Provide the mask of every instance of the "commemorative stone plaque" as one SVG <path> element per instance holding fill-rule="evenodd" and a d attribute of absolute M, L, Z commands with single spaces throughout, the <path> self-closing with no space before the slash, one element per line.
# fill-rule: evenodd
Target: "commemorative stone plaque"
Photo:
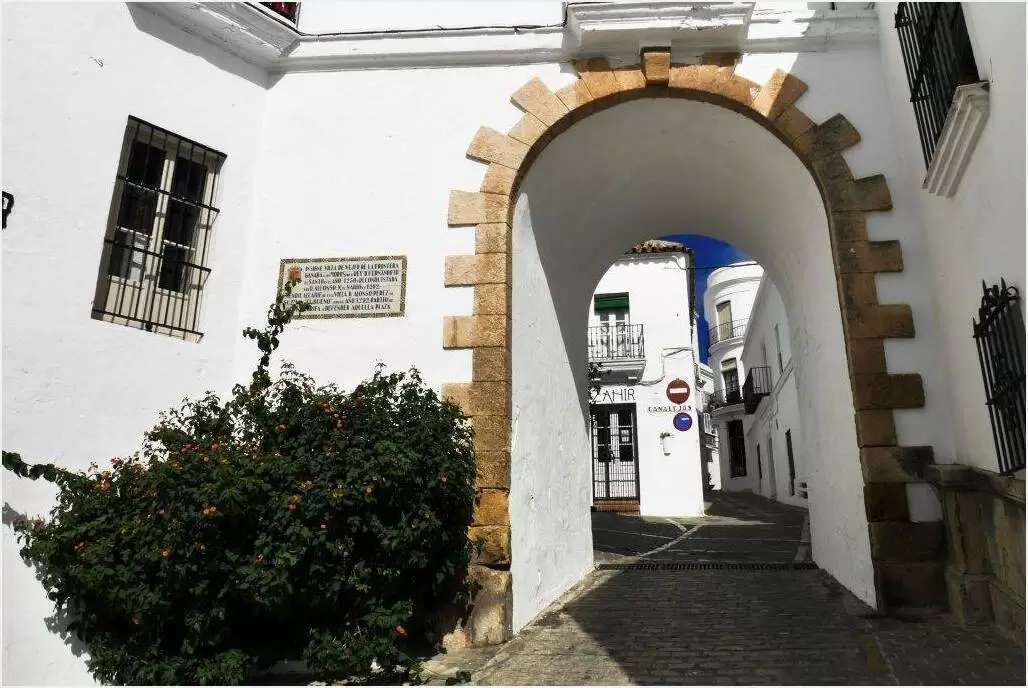
<path fill-rule="evenodd" d="M 323 318 L 396 317 L 405 315 L 406 256 L 374 256 L 369 257 L 285 259 L 280 262 L 279 289 L 289 280 L 301 280 L 286 302 L 307 301 L 312 308 L 296 317 L 300 319 Z"/>

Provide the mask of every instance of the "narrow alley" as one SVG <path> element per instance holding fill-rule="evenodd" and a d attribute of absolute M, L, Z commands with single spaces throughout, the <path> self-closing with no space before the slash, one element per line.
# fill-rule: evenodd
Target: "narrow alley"
<path fill-rule="evenodd" d="M 945 614 L 904 620 L 877 615 L 810 562 L 804 511 L 752 495 L 716 493 L 704 518 L 672 520 L 608 513 L 592 514 L 597 569 L 471 675 L 473 684 L 485 685 L 665 684 L 682 685 L 813 685 L 946 684 L 1025 685 L 1025 649 L 989 628 L 961 628 Z"/>

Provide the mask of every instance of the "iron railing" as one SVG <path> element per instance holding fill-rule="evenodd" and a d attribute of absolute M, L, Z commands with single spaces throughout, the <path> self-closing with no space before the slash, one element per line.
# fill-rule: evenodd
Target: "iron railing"
<path fill-rule="evenodd" d="M 980 81 L 960 2 L 917 3 L 904 2 L 898 4 L 895 20 L 914 111 L 926 167 L 930 165 L 958 86 Z"/>
<path fill-rule="evenodd" d="M 644 325 L 616 324 L 588 328 L 588 354 L 589 360 L 641 359 L 645 358 L 644 343 Z"/>
<path fill-rule="evenodd" d="M 202 336 L 199 326 L 201 295 L 211 268 L 207 266 L 213 223 L 219 211 L 213 204 L 219 171 L 226 155 L 131 116 L 126 133 L 126 144 L 116 181 L 113 211 L 106 237 L 92 312 L 93 318 L 155 332 L 197 340 Z"/>
<path fill-rule="evenodd" d="M 742 391 L 738 386 L 731 386 L 723 389 L 716 389 L 710 396 L 709 404 L 708 408 L 712 411 L 719 408 L 739 404 L 743 402 Z"/>
<path fill-rule="evenodd" d="M 259 4 L 269 9 L 290 22 L 296 23 L 299 3 L 295 2 L 261 2 Z"/>
<path fill-rule="evenodd" d="M 738 319 L 711 327 L 708 333 L 708 346 L 711 347 L 718 343 L 731 338 L 744 336 L 746 328 L 749 319 Z"/>
<path fill-rule="evenodd" d="M 973 335 L 976 341 L 1000 472 L 1004 475 L 1013 473 L 1025 467 L 1025 426 L 1026 418 L 1025 395 L 1026 376 L 1025 369 L 1025 328 L 1020 306 L 1019 290 L 1001 280 L 1000 284 L 989 287 L 983 282 L 983 294 L 977 320 L 973 320 Z"/>
<path fill-rule="evenodd" d="M 762 398 L 769 395 L 772 389 L 771 378 L 771 368 L 767 366 L 750 367 L 747 375 L 746 380 L 743 386 L 743 399 L 746 413 L 750 414 L 754 413 Z"/>

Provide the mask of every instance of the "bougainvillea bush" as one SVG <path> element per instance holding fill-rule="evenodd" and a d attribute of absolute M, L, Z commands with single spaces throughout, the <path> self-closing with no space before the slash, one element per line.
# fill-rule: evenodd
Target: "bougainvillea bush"
<path fill-rule="evenodd" d="M 377 373 L 348 393 L 323 385 L 287 366 L 274 382 L 268 372 L 269 360 L 287 323 L 305 304 L 284 305 L 289 286 L 270 309 L 267 329 L 244 331 L 263 352 L 252 381 L 223 402 L 212 393 L 167 412 L 146 436 L 140 452 L 76 474 L 49 465 L 28 466 L 15 454 L 4 452 L 4 465 L 24 477 L 48 479 L 58 487 L 58 503 L 47 519 L 17 524 L 24 559 L 34 566 L 51 599 L 88 650 L 90 671 L 101 682 L 129 684 L 244 684 L 279 661 L 302 659 L 310 670 L 329 676 L 373 678 L 376 683 L 418 679 L 418 657 L 438 646 L 441 615 L 468 602 L 466 574 L 473 547 L 466 536 L 473 508 L 475 474 L 470 432 L 458 407 L 437 397 L 413 370 L 405 374 Z"/>

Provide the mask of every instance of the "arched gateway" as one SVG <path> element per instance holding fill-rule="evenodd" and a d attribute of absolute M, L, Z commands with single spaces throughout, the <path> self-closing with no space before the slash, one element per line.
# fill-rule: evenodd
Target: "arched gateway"
<path fill-rule="evenodd" d="M 908 304 L 879 304 L 874 273 L 902 271 L 903 263 L 899 241 L 869 241 L 866 214 L 891 210 L 890 191 L 882 174 L 856 178 L 840 153 L 860 142 L 860 134 L 841 113 L 817 125 L 795 105 L 808 88 L 802 81 L 778 69 L 763 86 L 740 76 L 719 56 L 702 65 L 672 65 L 669 50 L 643 50 L 640 65 L 612 68 L 605 58 L 576 61 L 578 80 L 554 93 L 536 77 L 511 96 L 524 115 L 507 135 L 483 126 L 468 148 L 468 157 L 488 164 L 479 192 L 453 191 L 449 200 L 449 226 L 475 226 L 475 255 L 446 258 L 445 285 L 474 287 L 474 314 L 445 318 L 443 347 L 473 350 L 472 381 L 445 384 L 444 395 L 460 404 L 473 420 L 479 475 L 477 507 L 470 535 L 486 542 L 472 575 L 484 585 L 465 631 L 467 642 L 478 644 L 503 641 L 522 622 L 513 622 L 511 513 L 512 337 L 512 239 L 517 195 L 530 167 L 549 143 L 575 123 L 595 113 L 636 99 L 688 99 L 725 107 L 756 122 L 788 146 L 811 174 L 822 199 L 827 220 L 857 434 L 852 463 L 860 462 L 870 559 L 866 564 L 874 579 L 873 600 L 880 606 L 930 603 L 944 599 L 941 562 L 925 556 L 914 562 L 903 551 L 919 539 L 938 540 L 940 523 L 911 523 L 904 484 L 918 464 L 931 461 L 931 447 L 899 447 L 893 410 L 923 407 L 925 398 L 920 374 L 889 374 L 885 358 L 885 338 L 914 337 L 913 318 Z M 514 548 L 532 545 L 515 539 Z"/>

